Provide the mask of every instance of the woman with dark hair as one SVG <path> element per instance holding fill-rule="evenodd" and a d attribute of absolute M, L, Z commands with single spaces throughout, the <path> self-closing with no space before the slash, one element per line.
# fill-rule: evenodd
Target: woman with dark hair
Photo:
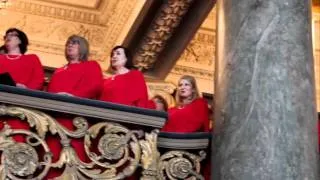
<path fill-rule="evenodd" d="M 29 43 L 28 39 L 25 33 L 18 29 L 14 28 L 11 28 L 6 31 L 4 38 L 5 43 L 3 47 L 2 45 L 2 50 L 4 54 L 0 54 L 0 74 L 5 73 L 9 73 L 13 80 L 14 80 L 17 87 L 33 89 L 40 90 L 43 88 L 44 78 L 44 74 L 42 66 L 40 61 L 37 55 L 31 54 L 25 54 L 27 50 L 27 47 Z"/>
<path fill-rule="evenodd" d="M 80 36 L 76 35 L 72 35 L 67 39 L 65 47 L 65 56 L 68 63 L 64 66 L 55 70 L 48 85 L 47 91 L 53 93 L 69 96 L 74 96 L 78 97 L 94 99 L 98 98 L 102 88 L 103 78 L 101 69 L 99 64 L 95 61 L 88 61 L 89 49 L 89 45 L 86 39 Z M 51 151 L 53 155 L 53 163 L 60 159 L 59 158 L 62 148 L 60 141 L 58 137 L 52 135 L 47 137 L 47 142 Z M 85 152 L 84 146 L 83 139 L 71 139 L 71 145 L 76 152 L 80 160 L 84 161 L 88 161 L 88 158 Z M 63 116 L 59 116 L 55 118 L 59 123 L 69 130 L 75 130 L 74 126 L 73 121 L 70 117 Z M 62 172 L 51 169 L 47 177 L 49 179 L 57 176 Z"/>
<path fill-rule="evenodd" d="M 1 48 L 3 54 L 0 54 L 0 74 L 6 75 L 6 79 L 10 78 L 10 85 L 15 85 L 21 88 L 26 88 L 36 90 L 40 90 L 43 88 L 44 76 L 43 68 L 37 55 L 31 54 L 25 54 L 27 50 L 28 43 L 28 39 L 25 33 L 15 28 L 11 28 L 6 31 L 4 38 L 4 44 Z M 0 123 L 0 131 L 4 126 L 3 121 L 9 124 L 12 129 L 30 129 L 29 124 L 25 121 L 19 119 L 9 118 L 5 119 L 3 116 Z M 14 139 L 18 142 L 25 142 L 25 137 L 19 134 L 14 135 Z M 9 85 L 8 82 L 3 83 Z"/>
<path fill-rule="evenodd" d="M 122 104 L 132 106 L 147 108 L 155 108 L 153 107 L 149 107 L 147 89 L 143 74 L 137 70 L 133 70 L 132 58 L 131 54 L 127 48 L 122 46 L 117 46 L 112 49 L 111 54 L 111 63 L 110 61 L 112 72 L 113 70 L 113 76 L 109 77 L 104 80 L 103 90 L 101 95 L 100 100 L 109 102 Z"/>
<path fill-rule="evenodd" d="M 209 111 L 207 102 L 202 98 L 200 98 L 198 89 L 196 83 L 196 81 L 194 77 L 187 75 L 183 75 L 180 79 L 178 83 L 178 87 L 176 95 L 176 99 L 177 107 L 169 108 L 168 113 L 169 117 L 161 131 L 172 132 L 177 132 L 186 133 L 204 131 L 206 132 L 209 131 Z"/>

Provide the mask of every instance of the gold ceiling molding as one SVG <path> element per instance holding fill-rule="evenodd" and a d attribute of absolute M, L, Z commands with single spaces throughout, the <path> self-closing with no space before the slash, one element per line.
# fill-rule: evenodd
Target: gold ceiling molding
<path fill-rule="evenodd" d="M 68 1 L 64 0 L 40 0 L 43 1 L 49 2 L 53 3 L 51 2 L 57 3 L 68 6 L 74 6 L 78 7 L 91 9 L 95 9 L 99 8 L 99 5 L 105 0 L 66 0 Z"/>
<path fill-rule="evenodd" d="M 175 89 L 176 89 L 176 86 L 174 84 L 167 82 L 147 82 L 147 85 L 150 90 L 157 91 L 159 90 L 167 92 L 169 94 L 173 94 Z"/>
<path fill-rule="evenodd" d="M 12 27 L 17 27 L 24 30 L 28 35 L 32 42 L 33 41 L 38 42 L 38 44 L 44 44 L 41 46 L 47 47 L 46 49 L 53 47 L 54 52 L 57 44 L 62 49 L 64 49 L 65 42 L 70 35 L 74 34 L 78 34 L 83 36 L 87 38 L 89 42 L 91 47 L 96 48 L 101 46 L 107 38 L 106 35 L 106 28 L 101 27 L 97 26 L 91 26 L 86 24 L 82 24 L 73 22 L 61 21 L 51 18 L 46 17 L 23 15 L 19 14 L 7 14 L 13 17 L 10 19 L 4 19 L 0 24 L 5 26 Z M 5 31 L 5 29 L 2 30 Z M 54 44 L 54 46 L 51 45 Z"/>
<path fill-rule="evenodd" d="M 109 53 L 114 46 L 120 44 L 115 44 L 118 42 L 116 42 L 119 37 L 119 36 L 123 30 L 123 28 L 126 24 L 131 16 L 133 11 L 136 4 L 139 0 L 123 0 L 119 1 L 115 1 L 118 2 L 114 4 L 113 8 L 115 9 L 108 8 L 111 13 L 113 13 L 112 15 L 108 16 L 104 15 L 103 17 L 109 18 L 108 19 L 108 23 L 106 24 L 106 28 L 104 38 L 103 37 L 104 41 L 99 45 L 102 47 L 102 51 L 106 52 L 107 53 L 103 53 L 105 57 L 103 58 L 108 59 L 110 53 Z"/>
<path fill-rule="evenodd" d="M 35 51 L 36 51 L 53 54 L 58 55 L 63 55 L 64 57 L 65 47 L 63 46 L 49 43 L 44 44 L 43 42 L 37 41 L 31 41 L 28 49 Z M 92 50 L 90 50 L 90 59 L 93 59 L 99 61 L 101 57 L 99 56 L 98 51 Z"/>
<path fill-rule="evenodd" d="M 179 60 L 180 63 L 187 62 L 195 63 L 197 65 L 201 64 L 205 65 L 212 66 L 214 62 L 213 61 L 215 58 L 214 51 L 215 53 L 215 44 L 214 46 L 216 39 L 215 34 L 211 34 L 199 32 L 198 31 L 190 43 L 188 45 L 181 56 Z"/>
<path fill-rule="evenodd" d="M 177 65 L 172 69 L 171 73 L 179 75 L 187 75 L 185 74 L 191 75 L 195 77 L 200 79 L 204 79 L 213 81 L 214 79 L 214 73 L 213 71 L 209 71 L 202 69 L 195 68 L 189 67 L 178 65 Z"/>
<path fill-rule="evenodd" d="M 95 13 L 94 11 L 90 12 L 86 11 L 83 11 L 83 9 L 69 8 L 66 6 L 62 6 L 58 7 L 48 4 L 43 3 L 43 4 L 39 3 L 35 1 L 16 0 L 12 5 L 10 8 L 10 10 L 36 15 L 43 16 L 52 17 L 60 19 L 69 20 L 76 22 L 79 22 L 91 24 L 95 24 L 97 23 L 99 18 L 99 14 Z"/>
<path fill-rule="evenodd" d="M 139 48 L 134 56 L 134 62 L 136 67 L 142 70 L 146 70 L 152 68 L 157 59 L 157 57 L 164 48 L 166 44 L 173 34 L 175 30 L 179 25 L 183 17 L 189 9 L 190 5 L 192 4 L 193 0 L 169 0 L 161 6 L 158 13 L 155 18 L 147 33 L 140 44 L 139 43 Z"/>
<path fill-rule="evenodd" d="M 130 26 L 127 26 L 134 13 L 135 8 L 138 8 L 137 3 L 141 3 L 141 0 L 115 0 L 101 1 L 99 4 L 99 8 L 95 10 L 86 10 L 75 5 L 69 6 L 54 2 L 49 3 L 49 0 L 16 0 L 5 14 L 11 18 L 1 18 L 0 25 L 1 32 L 3 32 L 10 27 L 16 27 L 21 29 L 27 33 L 29 38 L 32 43 L 30 47 L 34 52 L 43 52 L 49 54 L 60 55 L 64 56 L 64 47 L 66 39 L 73 34 L 77 34 L 86 37 L 90 43 L 91 51 L 91 57 L 101 62 L 105 62 L 109 57 L 109 53 L 114 45 L 121 43 L 125 37 L 121 37 L 126 35 L 129 30 Z M 107 64 L 102 63 L 104 69 L 106 69 Z M 46 57 L 47 61 L 51 61 L 50 57 Z M 44 64 L 50 66 L 50 63 Z"/>

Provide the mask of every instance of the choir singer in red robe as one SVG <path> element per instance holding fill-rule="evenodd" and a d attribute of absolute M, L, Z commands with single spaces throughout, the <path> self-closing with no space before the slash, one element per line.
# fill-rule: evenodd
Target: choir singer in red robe
<path fill-rule="evenodd" d="M 209 131 L 209 111 L 207 103 L 203 98 L 200 98 L 195 78 L 189 75 L 185 75 L 180 78 L 178 83 L 178 87 L 176 96 L 176 100 L 177 106 L 172 108 L 169 108 L 168 113 L 168 119 L 166 123 L 162 129 L 162 131 L 171 132 L 175 132 L 186 133 L 203 131 L 205 132 Z"/>
<path fill-rule="evenodd" d="M 52 76 L 47 89 L 48 92 L 54 93 L 62 95 L 71 96 L 94 99 L 98 98 L 102 88 L 103 77 L 100 65 L 95 61 L 88 61 L 89 49 L 89 45 L 86 39 L 80 36 L 76 35 L 71 35 L 68 39 L 65 46 L 65 55 L 67 60 L 67 64 L 60 68 L 56 69 Z M 47 138 L 47 142 L 51 151 L 53 154 L 53 160 L 54 162 L 58 160 L 62 148 L 58 137 L 50 136 Z M 82 161 L 88 161 L 88 158 L 85 153 L 83 139 L 72 139 L 71 144 L 74 149 Z M 75 130 L 71 118 L 63 117 L 59 116 L 56 119 L 59 123 L 70 130 Z M 47 178 L 56 177 L 60 172 L 55 171 L 49 173 Z"/>
<path fill-rule="evenodd" d="M 6 31 L 4 38 L 5 45 L 1 47 L 4 54 L 0 54 L 0 74 L 5 73 L 9 73 L 12 78 L 15 82 L 17 87 L 32 89 L 37 90 L 41 90 L 43 87 L 44 78 L 44 74 L 42 66 L 40 61 L 37 55 L 33 54 L 25 54 L 27 51 L 27 47 L 29 43 L 27 36 L 24 32 L 15 28 L 11 28 Z"/>
<path fill-rule="evenodd" d="M 145 108 L 150 108 L 155 109 L 154 104 L 149 103 L 148 98 L 147 87 L 144 78 L 143 74 L 137 70 L 133 70 L 132 58 L 131 54 L 127 48 L 122 46 L 117 46 L 112 49 L 111 54 L 111 63 L 110 61 L 112 72 L 113 70 L 113 76 L 109 77 L 104 80 L 103 90 L 99 100 L 115 103 Z"/>
<path fill-rule="evenodd" d="M 37 55 L 33 54 L 25 54 L 27 51 L 27 47 L 29 43 L 27 35 L 22 31 L 15 28 L 11 28 L 6 31 L 4 38 L 4 44 L 1 48 L 4 54 L 0 54 L 0 74 L 4 73 L 9 74 L 14 82 L 11 85 L 15 83 L 16 87 L 22 88 L 26 88 L 36 90 L 41 90 L 43 87 L 44 78 L 44 74 L 42 66 L 40 61 Z M 0 129 L 4 128 L 3 127 L 3 122 L 7 122 L 12 129 L 31 129 L 26 121 L 27 120 L 23 120 L 11 118 L 2 118 L 0 122 Z M 19 142 L 24 142 L 25 138 L 21 135 L 15 135 L 14 139 Z"/>

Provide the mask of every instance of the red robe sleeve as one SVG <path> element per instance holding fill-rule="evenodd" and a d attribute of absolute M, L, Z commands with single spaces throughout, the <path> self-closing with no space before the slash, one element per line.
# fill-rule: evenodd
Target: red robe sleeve
<path fill-rule="evenodd" d="M 82 76 L 80 81 L 76 89 L 75 87 L 72 93 L 72 94 L 79 97 L 90 98 L 97 98 L 101 92 L 103 80 L 102 71 L 100 65 L 95 61 L 88 61 L 86 64 L 85 71 L 86 71 L 85 75 Z"/>
<path fill-rule="evenodd" d="M 162 131 L 173 132 L 177 132 L 186 133 L 203 131 L 208 132 L 209 130 L 209 112 L 207 104 L 205 100 L 201 98 L 195 100 L 191 103 L 182 108 L 173 108 L 169 109 L 168 114 L 169 115 L 168 119 L 166 123 L 162 129 Z"/>
<path fill-rule="evenodd" d="M 152 107 L 152 103 L 148 100 L 148 95 L 146 83 L 143 75 L 140 71 L 134 70 L 133 71 L 133 78 L 131 82 L 132 84 L 133 89 L 132 96 L 134 97 L 133 101 L 133 105 L 139 107 L 145 108 L 149 108 Z"/>
<path fill-rule="evenodd" d="M 42 65 L 38 57 L 39 56 L 34 55 L 30 55 L 28 56 L 30 63 L 30 65 L 32 69 L 32 75 L 30 75 L 28 80 L 25 85 L 29 88 L 32 89 L 34 89 L 41 90 L 43 86 L 44 80 L 44 73 Z"/>

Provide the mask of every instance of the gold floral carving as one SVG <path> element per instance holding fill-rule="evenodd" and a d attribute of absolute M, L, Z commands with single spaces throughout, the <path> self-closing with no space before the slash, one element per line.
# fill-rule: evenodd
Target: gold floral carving
<path fill-rule="evenodd" d="M 200 162 L 206 157 L 206 153 L 200 150 L 199 155 L 195 155 L 186 151 L 181 151 L 177 150 L 173 151 L 169 151 L 162 155 L 161 156 L 157 148 L 157 144 L 158 140 L 157 141 L 159 131 L 154 131 L 150 133 L 146 133 L 145 140 L 140 140 L 139 142 L 141 146 L 143 155 L 142 153 L 141 161 L 143 169 L 141 180 L 156 180 L 160 179 L 162 180 L 169 179 L 173 180 L 178 179 L 185 179 L 192 180 L 199 179 L 203 180 L 204 179 L 200 172 L 200 166 L 201 168 Z"/>
<path fill-rule="evenodd" d="M 161 156 L 159 166 L 158 168 L 160 172 L 160 179 L 178 179 L 195 180 L 197 179 L 204 180 L 203 176 L 200 173 L 200 162 L 206 157 L 206 153 L 204 151 L 200 151 L 199 155 L 195 155 L 191 153 L 184 151 L 169 151 Z"/>
<path fill-rule="evenodd" d="M 138 139 L 142 137 L 143 132 L 137 131 L 131 131 L 121 125 L 113 123 L 97 123 L 89 128 L 86 119 L 79 117 L 73 119 L 74 130 L 67 129 L 50 116 L 42 112 L 32 109 L 1 105 L 0 108 L 0 116 L 14 116 L 27 121 L 30 127 L 34 127 L 36 134 L 29 130 L 13 129 L 4 122 L 5 126 L 0 133 L 0 152 L 2 150 L 0 170 L 0 177 L 15 179 L 31 179 L 43 179 L 51 168 L 64 168 L 62 175 L 55 179 L 123 179 L 134 173 L 140 161 L 141 155 L 141 151 Z M 63 147 L 58 161 L 53 163 L 50 150 L 44 138 L 50 133 L 57 134 Z M 80 160 L 70 143 L 71 138 L 84 138 L 84 147 L 91 162 L 87 163 Z M 12 137 L 17 134 L 22 135 L 26 138 L 26 142 L 16 142 Z M 92 142 L 98 142 L 98 151 L 93 151 Z M 37 152 L 42 150 L 41 149 L 45 150 L 43 154 Z"/>
<path fill-rule="evenodd" d="M 215 51 L 215 35 L 214 35 L 207 33 L 200 33 L 198 32 L 186 48 L 180 58 L 179 61 L 183 63 L 184 62 L 190 62 L 195 64 L 195 66 L 202 64 L 210 66 L 212 66 L 215 56 L 214 57 Z"/>
<path fill-rule="evenodd" d="M 147 84 L 149 91 L 149 97 L 154 97 L 155 95 L 159 95 L 163 97 L 167 102 L 169 107 L 171 107 L 175 106 L 176 102 L 175 103 L 175 99 L 173 96 L 174 90 L 175 92 L 176 87 L 174 84 L 166 82 L 148 82 Z"/>
<path fill-rule="evenodd" d="M 145 140 L 140 140 L 139 142 L 141 146 L 142 150 L 142 154 L 143 152 L 141 159 L 143 170 L 141 180 L 157 180 L 159 176 L 158 165 L 160 158 L 160 153 L 158 152 L 157 145 L 157 138 L 159 131 L 154 131 L 149 134 L 150 133 L 146 133 L 145 138 Z"/>
<path fill-rule="evenodd" d="M 145 180 L 168 179 L 204 179 L 200 174 L 200 163 L 205 157 L 205 153 L 201 151 L 199 156 L 185 151 L 169 151 L 161 155 L 157 147 L 159 130 L 155 130 L 150 133 L 134 130 L 130 130 L 120 124 L 107 122 L 98 122 L 89 127 L 87 120 L 81 117 L 77 117 L 73 119 L 74 130 L 70 130 L 61 125 L 58 121 L 45 113 L 37 110 L 12 106 L 0 105 L 0 120 L 4 122 L 4 127 L 0 132 L 0 150 L 1 154 L 0 175 L 0 179 L 44 179 L 51 168 L 57 168 L 61 169 L 62 174 L 55 179 L 61 180 L 70 179 L 74 180 L 93 179 L 100 179 L 109 180 L 124 179 L 132 175 L 140 165 L 142 169 L 141 179 Z M 57 162 L 52 162 L 52 154 L 46 141 L 47 135 L 58 135 L 62 148 Z M 70 143 L 72 139 L 84 139 L 84 149 L 90 161 L 91 162 L 83 162 L 78 156 L 76 151 Z M 8 125 L 5 117 L 18 118 L 29 123 L 30 129 L 13 129 Z M 17 142 L 15 139 L 16 135 L 22 135 L 25 141 Z"/>
<path fill-rule="evenodd" d="M 51 17 L 67 20 L 75 20 L 78 22 L 93 24 L 97 23 L 99 18 L 99 14 L 92 12 L 87 11 L 83 11 L 83 9 L 74 9 L 68 8 L 61 6 L 62 7 L 57 7 L 43 3 L 37 3 L 34 1 L 19 0 L 15 0 L 14 2 L 10 8 L 12 10 L 26 13 L 36 15 Z"/>
<path fill-rule="evenodd" d="M 175 30 L 179 25 L 183 16 L 185 15 L 189 8 L 193 0 L 168 0 L 167 3 L 163 4 L 158 13 L 147 33 L 142 41 L 139 46 L 140 47 L 134 57 L 135 66 L 141 70 L 146 69 L 150 69 L 156 61 L 158 55 L 164 48 L 166 44 L 173 34 Z"/>

